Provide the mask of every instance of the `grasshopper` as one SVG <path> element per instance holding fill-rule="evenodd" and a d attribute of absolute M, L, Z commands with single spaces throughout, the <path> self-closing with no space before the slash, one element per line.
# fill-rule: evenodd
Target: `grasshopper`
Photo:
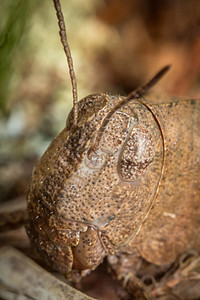
<path fill-rule="evenodd" d="M 28 218 L 26 229 L 31 241 L 44 259 L 54 269 L 64 274 L 72 281 L 76 281 L 97 268 L 104 258 L 108 256 L 108 262 L 118 278 L 133 285 L 138 280 L 137 276 L 144 262 L 156 266 L 156 273 L 168 269 L 184 253 L 191 250 L 200 254 L 200 100 L 179 100 L 175 97 L 152 96 L 145 93 L 168 71 L 169 66 L 165 67 L 145 85 L 132 92 L 127 96 L 115 96 L 107 94 L 96 94 L 88 96 L 78 102 L 76 77 L 74 72 L 73 63 L 67 39 L 64 20 L 59 0 L 54 0 L 60 31 L 60 36 L 68 62 L 73 94 L 73 108 L 67 119 L 66 126 L 51 144 L 34 169 L 28 195 Z"/>

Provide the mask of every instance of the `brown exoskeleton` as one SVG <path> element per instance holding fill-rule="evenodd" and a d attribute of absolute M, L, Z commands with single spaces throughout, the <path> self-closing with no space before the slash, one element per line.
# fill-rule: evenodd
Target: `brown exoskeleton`
<path fill-rule="evenodd" d="M 66 126 L 51 144 L 34 170 L 28 196 L 28 220 L 26 227 L 30 239 L 47 262 L 55 269 L 75 280 L 95 269 L 106 257 L 119 278 L 129 279 L 132 270 L 142 260 L 155 265 L 161 270 L 169 266 L 186 251 L 193 250 L 200 254 L 200 100 L 180 100 L 173 98 L 162 99 L 144 95 L 151 86 L 156 83 L 169 68 L 165 67 L 146 85 L 130 93 L 127 97 L 98 94 L 91 95 L 77 102 L 77 89 L 71 56 L 66 37 L 64 22 L 59 1 L 54 0 L 60 27 L 60 35 L 68 61 L 72 83 L 74 104 L 73 109 L 67 119 Z"/>

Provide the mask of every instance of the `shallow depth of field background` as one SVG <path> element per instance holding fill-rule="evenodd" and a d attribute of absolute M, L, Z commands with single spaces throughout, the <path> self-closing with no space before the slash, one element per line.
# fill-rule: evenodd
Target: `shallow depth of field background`
<path fill-rule="evenodd" d="M 162 67 L 166 64 L 172 64 L 172 69 L 153 90 L 157 93 L 171 93 L 186 97 L 200 97 L 200 9 L 199 0 L 174 1 L 166 0 L 162 1 L 154 0 L 71 0 L 67 1 L 62 0 L 63 11 L 65 18 L 69 43 L 71 48 L 78 85 L 79 99 L 96 92 L 106 92 L 125 95 L 148 80 Z M 72 104 L 71 85 L 65 56 L 60 41 L 56 16 L 52 1 L 26 0 L 1 0 L 0 19 L 0 187 L 0 202 L 4 203 L 10 200 L 24 203 L 33 167 L 45 150 L 51 141 L 65 125 L 65 121 Z M 13 240 L 13 244 L 18 243 Z"/>

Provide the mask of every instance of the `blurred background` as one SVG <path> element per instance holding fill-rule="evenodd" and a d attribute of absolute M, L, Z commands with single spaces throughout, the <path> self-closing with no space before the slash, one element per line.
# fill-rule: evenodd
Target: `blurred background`
<path fill-rule="evenodd" d="M 65 17 L 68 38 L 73 58 L 78 85 L 79 100 L 90 93 L 104 92 L 125 95 L 148 80 L 161 68 L 167 64 L 172 64 L 172 69 L 152 90 L 157 93 L 168 93 L 190 98 L 200 97 L 200 9 L 199 0 L 93 0 L 62 0 L 63 13 Z M 0 208 L 6 205 L 6 210 L 13 209 L 19 205 L 25 207 L 25 200 L 32 169 L 52 140 L 63 128 L 69 111 L 72 106 L 72 99 L 71 86 L 67 64 L 60 40 L 56 16 L 53 1 L 27 0 L 1 0 L 0 19 L 0 190 Z M 22 249 L 25 236 L 24 232 L 14 233 L 10 238 L 1 236 L 0 243 L 10 243 Z M 99 277 L 94 274 L 92 284 L 98 295 L 107 288 L 110 294 L 110 277 L 106 277 L 97 288 L 95 284 Z M 108 299 L 112 298 L 111 294 Z"/>
<path fill-rule="evenodd" d="M 106 92 L 125 95 L 148 80 L 165 64 L 172 64 L 172 68 L 153 90 L 158 93 L 169 93 L 191 97 L 200 97 L 200 9 L 199 0 L 165 0 L 161 1 L 155 0 L 75 0 L 63 1 L 62 5 L 66 23 L 67 32 L 73 58 L 78 84 L 79 99 L 91 93 L 100 92 Z M 71 86 L 65 56 L 60 41 L 53 1 L 25 0 L 1 0 L 0 21 L 0 138 L 1 142 L 0 153 L 0 196 L 3 201 L 25 196 L 30 178 L 33 166 L 53 139 L 65 125 L 65 121 L 72 104 Z"/>

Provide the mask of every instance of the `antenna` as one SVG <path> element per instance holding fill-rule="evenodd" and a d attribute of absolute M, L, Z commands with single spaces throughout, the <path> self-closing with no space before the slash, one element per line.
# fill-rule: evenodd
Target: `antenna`
<path fill-rule="evenodd" d="M 88 153 L 88 155 L 89 157 L 91 152 L 96 152 L 97 149 L 105 128 L 113 114 L 120 108 L 129 102 L 134 99 L 138 99 L 144 95 L 147 91 L 161 79 L 170 68 L 171 66 L 169 65 L 167 65 L 161 69 L 149 82 L 136 90 L 132 91 L 129 95 L 117 104 L 116 105 L 105 117 L 98 131 L 96 136 L 95 143 L 89 148 Z"/>
<path fill-rule="evenodd" d="M 73 108 L 74 120 L 74 124 L 72 125 L 77 125 L 78 109 L 78 102 L 77 83 L 76 78 L 74 70 L 72 57 L 68 42 L 67 37 L 66 31 L 64 18 L 62 12 L 61 6 L 60 4 L 60 0 L 53 0 L 56 11 L 56 13 L 58 21 L 59 29 L 60 29 L 59 32 L 61 40 L 67 59 L 71 81 L 72 86 L 73 102 Z"/>

